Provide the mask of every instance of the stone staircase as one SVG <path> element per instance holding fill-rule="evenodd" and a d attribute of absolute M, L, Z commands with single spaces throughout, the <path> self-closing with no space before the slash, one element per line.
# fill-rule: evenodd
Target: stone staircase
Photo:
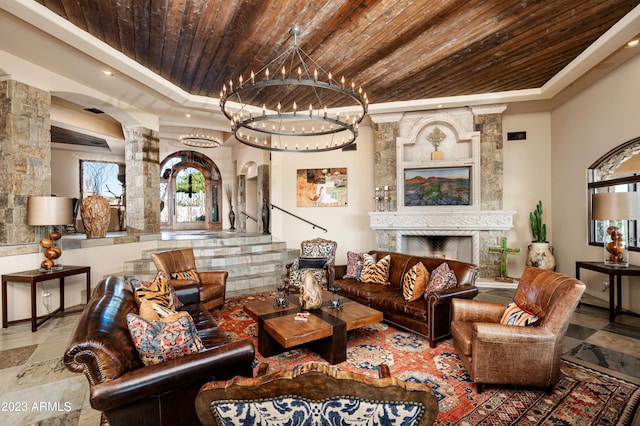
<path fill-rule="evenodd" d="M 151 259 L 151 253 L 169 250 L 193 247 L 197 269 L 201 271 L 227 271 L 229 275 L 227 282 L 227 296 L 241 295 L 264 289 L 274 289 L 283 282 L 286 270 L 285 265 L 299 255 L 299 249 L 287 249 L 285 242 L 273 242 L 271 235 L 259 234 L 250 234 L 221 231 L 223 232 L 181 233 L 169 234 L 167 239 L 158 240 L 156 249 L 143 251 L 140 259 L 125 262 L 123 276 L 134 276 L 141 279 L 150 280 L 156 275 L 157 271 Z"/>

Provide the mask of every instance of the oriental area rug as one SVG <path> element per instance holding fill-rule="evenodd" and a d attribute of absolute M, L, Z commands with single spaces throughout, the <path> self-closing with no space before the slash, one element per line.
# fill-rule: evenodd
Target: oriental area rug
<path fill-rule="evenodd" d="M 436 348 L 430 348 L 427 340 L 416 334 L 399 329 L 385 323 L 378 323 L 350 331 L 348 337 L 347 360 L 335 366 L 342 370 L 352 371 L 371 377 L 378 377 L 378 366 L 383 363 L 388 365 L 392 375 L 406 381 L 423 383 L 431 387 L 439 402 L 439 412 L 435 425 L 630 425 L 640 402 L 640 387 L 636 385 L 563 359 L 560 380 L 550 396 L 540 389 L 490 385 L 486 385 L 483 393 L 479 395 L 457 354 L 450 339 L 439 342 Z M 219 325 L 232 340 L 250 338 L 257 349 L 257 323 L 243 311 L 243 304 L 248 301 L 274 297 L 268 293 L 227 300 L 222 310 L 212 311 Z M 269 362 L 269 372 L 295 368 L 307 361 L 325 361 L 312 351 L 302 347 L 266 359 L 256 351 L 255 369 L 261 362 Z"/>

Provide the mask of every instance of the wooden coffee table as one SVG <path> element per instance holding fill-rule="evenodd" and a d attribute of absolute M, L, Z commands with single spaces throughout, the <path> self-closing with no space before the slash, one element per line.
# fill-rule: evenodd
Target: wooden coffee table
<path fill-rule="evenodd" d="M 383 313 L 341 296 L 343 310 L 329 309 L 328 304 L 331 294 L 327 291 L 323 291 L 323 304 L 318 310 L 304 311 L 300 306 L 297 294 L 288 296 L 289 303 L 287 307 L 274 307 L 274 297 L 263 301 L 250 302 L 244 305 L 244 309 L 258 324 L 258 351 L 267 358 L 300 345 L 309 345 L 317 353 L 331 364 L 336 364 L 346 360 L 347 331 L 382 321 Z M 306 321 L 295 320 L 296 314 L 302 312 L 310 312 Z"/>

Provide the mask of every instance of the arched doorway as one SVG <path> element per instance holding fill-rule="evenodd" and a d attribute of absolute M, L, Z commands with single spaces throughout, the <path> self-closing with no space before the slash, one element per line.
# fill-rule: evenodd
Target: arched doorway
<path fill-rule="evenodd" d="M 222 230 L 221 204 L 220 199 L 222 184 L 220 172 L 214 162 L 203 154 L 193 151 L 179 151 L 165 158 L 161 164 L 159 185 L 161 205 L 160 222 L 161 230 Z"/>

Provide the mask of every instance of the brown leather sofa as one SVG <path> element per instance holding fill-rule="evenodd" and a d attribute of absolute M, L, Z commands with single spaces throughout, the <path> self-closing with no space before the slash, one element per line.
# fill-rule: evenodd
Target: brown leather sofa
<path fill-rule="evenodd" d="M 171 278 L 171 273 L 182 272 L 192 270 L 196 270 L 196 264 L 193 249 L 191 248 L 182 249 L 153 253 L 151 257 L 157 269 L 166 272 L 170 283 L 175 288 L 196 283 L 196 281 L 190 280 Z M 198 271 L 200 296 L 200 302 L 206 309 L 211 310 L 224 304 L 226 288 L 226 281 L 228 277 L 228 272 L 224 271 Z"/>
<path fill-rule="evenodd" d="M 205 347 L 203 351 L 155 365 L 144 366 L 138 355 L 128 330 L 126 319 L 127 313 L 138 313 L 138 306 L 128 283 L 118 277 L 108 277 L 98 284 L 74 331 L 64 356 L 64 363 L 71 371 L 84 373 L 90 384 L 90 403 L 93 408 L 102 412 L 103 423 L 107 420 L 109 425 L 160 425 L 199 424 L 195 409 L 195 398 L 200 387 L 211 380 L 226 380 L 238 375 L 251 377 L 255 351 L 249 340 L 231 342 L 223 331 L 219 329 L 209 311 L 200 304 L 198 287 L 193 284 L 176 289 L 177 296 L 185 305 L 181 310 L 187 311 L 193 318 L 200 337 Z"/>
<path fill-rule="evenodd" d="M 466 300 L 453 300 L 453 318 L 451 329 L 455 348 L 480 393 L 484 384 L 510 384 L 514 385 L 544 387 L 549 394 L 559 379 L 562 351 L 562 343 L 572 315 L 585 289 L 585 284 L 574 278 L 554 272 L 532 267 L 526 267 L 514 295 L 514 300 L 521 306 L 541 317 L 535 326 L 502 325 L 500 321 L 506 308 L 503 304 Z"/>
<path fill-rule="evenodd" d="M 402 328 L 411 330 L 426 337 L 431 347 L 435 347 L 435 342 L 450 336 L 451 302 L 452 298 L 464 298 L 471 299 L 477 295 L 478 291 L 475 282 L 479 272 L 478 266 L 468 263 L 439 258 L 419 257 L 407 254 L 379 251 L 369 251 L 369 254 L 377 254 L 378 260 L 387 255 L 391 256 L 389 275 L 390 285 L 385 286 L 378 284 L 364 283 L 351 278 L 342 279 L 346 272 L 346 265 L 335 265 L 334 270 L 333 287 L 340 289 L 340 294 L 358 302 L 383 312 L 385 321 Z M 436 292 L 428 293 L 427 297 L 421 297 L 414 301 L 408 303 L 403 296 L 403 275 L 418 262 L 422 262 L 428 271 L 432 271 L 445 261 L 456 275 L 458 283 L 457 287 Z"/>

